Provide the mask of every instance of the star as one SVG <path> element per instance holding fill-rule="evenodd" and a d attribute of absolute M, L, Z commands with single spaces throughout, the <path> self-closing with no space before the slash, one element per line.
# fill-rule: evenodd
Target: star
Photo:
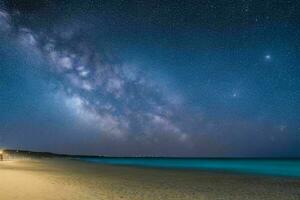
<path fill-rule="evenodd" d="M 270 61 L 272 57 L 270 56 L 272 55 L 269 54 L 265 55 L 265 59 L 266 61 Z"/>
<path fill-rule="evenodd" d="M 231 94 L 232 99 L 233 98 L 238 98 L 239 96 L 239 92 L 235 91 Z"/>

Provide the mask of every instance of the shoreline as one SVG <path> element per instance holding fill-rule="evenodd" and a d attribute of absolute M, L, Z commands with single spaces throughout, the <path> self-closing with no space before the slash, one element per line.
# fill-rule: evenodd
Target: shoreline
<path fill-rule="evenodd" d="M 13 160 L 0 162 L 0 192 L 1 200 L 5 200 L 22 199 L 26 200 L 41 199 L 64 199 L 69 200 L 78 199 L 108 199 L 143 199 L 147 200 L 158 199 L 195 199 L 199 200 L 222 199 L 280 199 L 293 200 L 300 199 L 300 179 L 265 176 L 257 176 L 241 174 L 217 172 L 197 170 L 144 168 L 145 167 L 117 166 L 89 163 L 84 161 L 61 158 L 45 158 L 43 159 L 21 160 Z"/>
<path fill-rule="evenodd" d="M 46 152 L 28 150 L 22 149 L 7 149 L 3 148 L 5 149 L 0 149 L 3 153 L 10 155 L 16 156 L 21 155 L 29 157 L 33 157 L 48 158 L 52 157 L 57 158 L 57 157 L 62 158 L 98 158 L 113 159 L 117 158 L 134 159 L 138 158 L 153 159 L 198 159 L 219 160 L 300 160 L 300 157 L 280 157 L 276 156 L 270 157 L 255 157 L 251 156 L 245 157 L 204 157 L 190 156 L 192 157 L 184 156 L 153 156 L 149 155 L 141 156 L 120 156 L 98 155 L 91 155 L 83 154 L 85 155 L 55 153 L 53 152 L 44 151 Z"/>

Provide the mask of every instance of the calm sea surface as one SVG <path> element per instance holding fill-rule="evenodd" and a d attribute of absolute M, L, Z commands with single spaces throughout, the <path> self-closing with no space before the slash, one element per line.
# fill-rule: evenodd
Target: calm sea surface
<path fill-rule="evenodd" d="M 255 174 L 275 176 L 283 176 L 300 177 L 300 159 L 220 159 L 186 158 L 115 158 L 93 157 L 80 157 L 79 159 L 83 161 L 91 162 L 96 163 L 117 165 L 138 166 L 146 167 L 167 168 L 194 169 L 226 171 L 251 174 Z"/>

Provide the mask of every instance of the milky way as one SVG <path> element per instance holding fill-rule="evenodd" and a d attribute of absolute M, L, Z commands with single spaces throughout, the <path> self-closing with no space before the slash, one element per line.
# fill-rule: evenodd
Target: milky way
<path fill-rule="evenodd" d="M 161 83 L 151 80 L 151 75 L 145 74 L 135 67 L 126 65 L 113 56 L 105 52 L 97 52 L 91 48 L 85 43 L 84 38 L 78 38 L 78 33 L 70 27 L 66 30 L 55 30 L 52 32 L 37 34 L 28 27 L 19 26 L 11 23 L 11 17 L 6 11 L 0 11 L 3 30 L 6 34 L 9 33 L 18 44 L 30 51 L 35 52 L 30 56 L 41 56 L 46 62 L 49 69 L 45 69 L 57 79 L 59 84 L 53 92 L 54 97 L 58 99 L 78 119 L 78 123 L 97 129 L 100 135 L 118 140 L 127 139 L 146 140 L 151 143 L 152 140 L 160 140 L 161 134 L 169 137 L 179 142 L 184 142 L 188 137 L 175 121 L 177 111 L 181 106 L 181 97 L 177 94 L 172 93 Z"/>
<path fill-rule="evenodd" d="M 113 13 L 108 25 L 102 22 L 105 18 L 93 13 L 70 16 L 65 15 L 62 21 L 47 19 L 46 25 L 40 22 L 38 18 L 45 19 L 58 11 L 50 6 L 40 14 L 24 6 L 8 7 L 4 5 L 0 10 L 0 30 L 3 43 L 1 52 L 12 52 L 16 49 L 16 55 L 9 53 L 6 63 L 17 62 L 24 67 L 17 67 L 16 74 L 25 67 L 20 76 L 29 82 L 29 92 L 21 97 L 22 86 L 18 86 L 15 92 L 9 92 L 11 86 L 3 82 L 6 87 L 0 108 L 6 108 L 7 116 L 3 117 L 0 142 L 3 146 L 72 153 L 122 155 L 216 156 L 248 156 L 298 155 L 300 152 L 293 149 L 300 141 L 298 133 L 300 129 L 296 123 L 297 117 L 290 113 L 290 119 L 284 116 L 279 116 L 278 103 L 288 105 L 287 110 L 294 110 L 300 101 L 295 100 L 298 93 L 294 93 L 293 83 L 299 89 L 298 80 L 293 77 L 293 81 L 284 101 L 278 101 L 283 95 L 274 97 L 277 89 L 274 85 L 283 77 L 287 79 L 291 75 L 285 73 L 293 69 L 294 63 L 290 64 L 288 70 L 277 71 L 272 65 L 284 66 L 276 58 L 276 51 L 262 52 L 256 62 L 252 62 L 253 53 L 250 47 L 241 47 L 238 54 L 231 49 L 226 51 L 226 40 L 221 40 L 218 34 L 206 30 L 210 27 L 202 24 L 203 33 L 198 30 L 192 31 L 189 37 L 179 37 L 166 34 L 160 39 L 148 39 L 160 53 L 157 57 L 154 51 L 136 47 L 140 52 L 132 51 L 136 57 L 149 54 L 154 56 L 146 59 L 141 56 L 139 62 L 131 61 L 125 53 L 114 49 L 105 33 L 114 30 L 126 30 L 123 36 L 136 34 L 136 30 L 131 27 L 118 26 Z M 148 45 L 146 38 L 154 37 L 158 30 L 164 33 L 164 26 L 152 28 L 145 25 L 141 32 L 148 32 L 142 42 Z M 10 95 L 19 98 L 24 108 L 13 108 L 10 115 L 8 105 Z M 187 38 L 198 38 L 197 42 L 205 44 L 205 38 L 215 38 L 213 42 L 207 41 L 208 49 L 197 43 L 193 44 L 200 50 L 193 51 Z M 19 111 L 39 114 L 31 119 L 21 119 Z M 15 77 L 8 69 L 8 64 L 2 64 L 3 77 Z M 268 66 L 271 77 L 264 80 L 260 78 Z M 250 13 L 251 4 L 244 4 L 241 9 L 243 13 Z M 180 44 L 181 40 L 186 42 L 181 53 L 177 53 L 181 48 Z M 218 30 L 222 34 L 227 34 L 234 38 L 234 33 Z M 171 43 L 171 51 L 162 43 Z M 185 67 L 182 72 L 179 68 L 181 61 Z M 130 44 L 135 42 L 128 38 L 124 40 Z M 158 65 L 150 70 L 146 65 Z M 156 17 L 163 21 L 164 17 L 159 14 Z M 91 32 L 98 32 L 97 40 Z M 180 17 L 176 15 L 174 20 L 177 22 Z M 250 17 L 245 17 L 245 21 L 251 21 Z M 38 124 L 44 117 L 46 122 Z M 235 45 L 234 39 L 227 39 L 231 42 Z M 255 17 L 254 23 L 260 23 Z M 14 80 L 10 82 L 21 82 L 21 80 Z M 216 24 L 219 29 L 223 24 Z M 184 29 L 180 30 L 174 29 L 181 33 Z M 250 35 L 247 41 L 251 43 Z M 239 65 L 236 71 L 234 65 Z M 256 80 L 263 81 L 261 85 Z M 28 100 L 30 106 L 25 105 Z M 138 17 L 135 22 L 139 24 Z M 159 8 L 158 13 L 163 13 Z M 245 59 L 245 55 L 251 55 Z"/>

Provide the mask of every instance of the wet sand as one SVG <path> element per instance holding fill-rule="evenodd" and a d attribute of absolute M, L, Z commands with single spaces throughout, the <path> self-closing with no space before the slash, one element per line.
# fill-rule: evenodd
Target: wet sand
<path fill-rule="evenodd" d="M 186 199 L 207 200 L 232 200 L 236 199 L 247 200 L 254 200 L 258 199 L 262 200 L 300 200 L 300 179 L 274 177 L 252 176 L 235 174 L 187 170 L 173 170 L 129 167 L 104 165 L 88 163 L 74 160 L 62 159 L 37 159 L 35 160 L 22 160 L 6 161 L 0 162 L 0 199 L 3 200 L 139 200 L 143 199 L 150 200 L 182 200 Z"/>

